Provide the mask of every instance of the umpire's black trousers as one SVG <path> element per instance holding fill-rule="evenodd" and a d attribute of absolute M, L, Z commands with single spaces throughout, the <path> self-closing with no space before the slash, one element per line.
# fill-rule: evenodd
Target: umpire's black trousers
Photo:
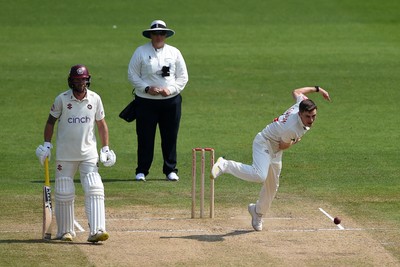
<path fill-rule="evenodd" d="M 157 125 L 159 126 L 161 141 L 161 145 L 164 163 L 163 164 L 163 173 L 167 175 L 172 172 L 178 173 L 176 166 L 177 162 L 177 139 L 180 123 L 182 98 L 180 94 L 172 98 L 160 100 L 148 99 L 136 96 L 136 110 L 137 114 L 136 123 L 137 143 L 138 141 L 137 152 L 137 163 L 136 174 L 141 173 L 147 176 L 153 160 L 154 154 L 154 148 Z"/>

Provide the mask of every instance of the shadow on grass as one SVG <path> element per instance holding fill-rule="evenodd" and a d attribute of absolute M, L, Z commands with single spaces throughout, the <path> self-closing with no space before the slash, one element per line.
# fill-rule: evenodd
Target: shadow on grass
<path fill-rule="evenodd" d="M 35 239 L 20 239 L 22 240 L 14 239 L 7 239 L 3 240 L 0 240 L 0 245 L 5 244 L 40 244 L 69 245 L 103 245 L 103 243 L 98 243 L 80 242 L 66 242 L 58 240 L 52 239 L 53 240 Z"/>
<path fill-rule="evenodd" d="M 159 237 L 162 239 L 184 239 L 195 240 L 203 242 L 221 242 L 225 240 L 225 237 L 234 236 L 251 233 L 252 232 L 254 232 L 254 230 L 236 230 L 234 231 L 229 233 L 218 235 L 194 235 L 175 237 Z"/>
<path fill-rule="evenodd" d="M 125 182 L 144 182 L 142 181 L 137 181 L 133 178 L 125 178 L 127 179 L 120 178 L 117 178 L 113 179 L 102 179 L 102 182 L 105 183 Z M 145 183 L 148 182 L 169 182 L 173 183 L 175 181 L 169 181 L 165 178 L 150 178 L 146 180 Z M 35 181 L 31 181 L 31 183 L 38 184 L 43 184 L 44 182 L 44 180 L 33 180 Z M 80 179 L 74 179 L 74 183 L 79 184 L 80 184 Z M 55 180 L 50 180 L 50 183 L 53 184 L 55 183 Z"/>

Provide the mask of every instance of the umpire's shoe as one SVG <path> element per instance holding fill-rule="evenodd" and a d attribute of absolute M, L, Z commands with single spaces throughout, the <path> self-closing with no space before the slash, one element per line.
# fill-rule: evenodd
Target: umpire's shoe
<path fill-rule="evenodd" d="M 168 174 L 166 178 L 167 178 L 168 181 L 174 181 L 172 182 L 179 181 L 179 176 L 174 172 L 172 172 Z"/>

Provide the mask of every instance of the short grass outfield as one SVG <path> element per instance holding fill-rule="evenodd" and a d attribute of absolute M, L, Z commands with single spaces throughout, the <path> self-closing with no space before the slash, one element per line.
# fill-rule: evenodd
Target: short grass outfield
<path fill-rule="evenodd" d="M 398 104 L 400 97 L 400 36 L 398 32 L 400 21 L 400 2 L 396 0 L 381 1 L 375 0 L 243 1 L 182 0 L 167 2 L 158 0 L 144 1 L 43 1 L 15 0 L 2 5 L 0 15 L 0 117 L 1 121 L 0 142 L 2 158 L 0 162 L 0 266 L 35 266 L 56 265 L 82 266 L 93 265 L 77 246 L 47 246 L 45 251 L 42 243 L 31 241 L 40 239 L 42 214 L 41 197 L 44 172 L 35 155 L 35 148 L 43 142 L 43 130 L 50 107 L 56 95 L 67 89 L 67 74 L 72 65 L 85 63 L 92 75 L 92 89 L 102 96 L 110 133 L 110 145 L 117 155 L 117 164 L 111 168 L 100 167 L 106 194 L 106 206 L 116 213 L 120 210 L 148 209 L 155 212 L 172 209 L 185 210 L 190 218 L 192 147 L 214 147 L 216 155 L 248 163 L 252 160 L 251 148 L 254 135 L 293 103 L 290 91 L 298 87 L 318 85 L 330 91 L 332 102 L 328 103 L 318 94 L 310 95 L 318 104 L 318 118 L 313 128 L 299 143 L 284 153 L 283 168 L 278 195 L 299 197 L 292 210 L 302 209 L 302 198 L 335 207 L 344 221 L 348 218 L 365 228 L 396 229 L 395 235 L 381 235 L 381 231 L 370 233 L 400 263 L 400 210 L 399 150 L 400 120 Z M 180 49 L 187 63 L 190 80 L 183 93 L 183 109 L 178 146 L 179 183 L 164 182 L 159 137 L 156 141 L 155 158 L 146 183 L 133 182 L 136 163 L 136 145 L 135 124 L 122 121 L 117 115 L 131 99 L 131 86 L 127 79 L 127 66 L 134 49 L 147 41 L 141 34 L 153 19 L 163 19 L 177 34 L 167 42 Z M 215 183 L 216 218 L 227 215 L 222 211 L 231 209 L 246 210 L 247 204 L 257 199 L 260 185 L 242 181 L 225 174 Z M 75 177 L 78 198 L 76 206 L 82 208 L 82 194 L 79 178 Z M 54 157 L 49 168 L 54 178 Z M 127 264 L 112 262 L 109 266 L 122 266 Z M 228 260 L 225 265 L 242 265 Z M 359 266 L 370 266 L 368 262 L 360 261 Z M 305 209 L 302 213 L 305 218 L 309 211 Z M 191 265 L 189 261 L 180 265 Z"/>

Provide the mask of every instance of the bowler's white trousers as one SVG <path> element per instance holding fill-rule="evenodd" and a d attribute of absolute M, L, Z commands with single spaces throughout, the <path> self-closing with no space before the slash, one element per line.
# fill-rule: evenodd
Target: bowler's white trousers
<path fill-rule="evenodd" d="M 248 165 L 230 160 L 225 160 L 223 168 L 223 173 L 228 173 L 243 180 L 251 182 L 263 183 L 256 205 L 256 212 L 260 214 L 266 214 L 269 209 L 279 187 L 279 179 L 282 166 L 282 150 L 276 153 L 273 152 L 270 141 L 263 137 L 262 133 L 258 133 L 253 141 L 253 161 L 252 165 Z"/>

